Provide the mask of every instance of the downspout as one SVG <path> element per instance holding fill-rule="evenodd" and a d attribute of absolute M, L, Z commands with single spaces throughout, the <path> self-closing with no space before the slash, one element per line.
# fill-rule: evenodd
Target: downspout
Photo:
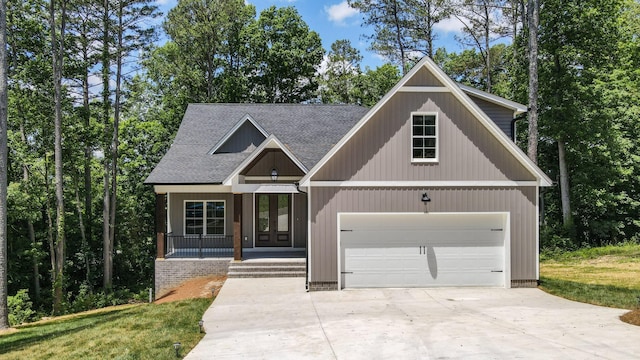
<path fill-rule="evenodd" d="M 516 122 L 525 118 L 526 118 L 529 109 L 527 109 L 527 112 L 524 112 L 514 117 L 511 121 L 511 138 L 514 143 L 516 142 Z"/>
<path fill-rule="evenodd" d="M 305 265 L 305 289 L 308 293 L 309 289 L 309 256 L 308 251 L 309 243 L 309 239 L 307 239 L 307 244 L 305 247 L 305 260 L 306 258 Z M 294 184 L 298 192 L 303 194 L 306 196 L 307 202 L 308 202 L 308 193 L 300 189 L 300 185 L 299 182 L 295 182 Z M 307 210 L 309 204 L 307 203 Z M 309 214 L 307 214 L 308 218 Z"/>

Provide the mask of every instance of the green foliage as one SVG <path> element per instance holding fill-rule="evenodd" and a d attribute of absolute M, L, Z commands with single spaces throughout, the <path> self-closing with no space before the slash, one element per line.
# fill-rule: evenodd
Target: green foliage
<path fill-rule="evenodd" d="M 28 293 L 28 289 L 21 289 L 13 296 L 8 296 L 7 301 L 9 312 L 9 324 L 12 326 L 20 325 L 20 324 L 28 322 L 33 319 L 35 312 L 32 308 L 33 304 L 30 299 Z"/>
<path fill-rule="evenodd" d="M 372 106 L 376 103 L 399 81 L 401 77 L 399 69 L 397 67 L 390 64 L 386 64 L 374 69 L 368 69 L 356 79 L 356 83 L 354 91 L 354 97 L 358 103 L 364 106 Z"/>
<path fill-rule="evenodd" d="M 540 282 L 540 287 L 548 293 L 566 298 L 570 300 L 593 304 L 603 306 L 627 309 L 634 309 L 638 307 L 638 299 L 640 292 L 638 289 L 631 289 L 619 286 L 609 285 L 588 284 L 583 282 L 578 282 L 545 277 L 541 277 Z"/>

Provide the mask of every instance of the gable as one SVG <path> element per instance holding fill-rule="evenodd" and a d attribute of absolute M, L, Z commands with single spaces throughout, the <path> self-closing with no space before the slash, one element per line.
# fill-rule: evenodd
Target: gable
<path fill-rule="evenodd" d="M 536 181 L 535 177 L 511 154 L 502 145 L 496 141 L 494 136 L 450 93 L 408 93 L 400 92 L 395 94 L 369 120 L 310 180 L 315 181 Z M 438 113 L 439 160 L 430 164 L 412 162 L 411 145 L 411 113 Z"/>
<path fill-rule="evenodd" d="M 210 151 L 209 154 L 234 153 L 251 152 L 266 139 L 267 135 L 266 131 L 259 126 L 248 114 L 243 119 L 236 124 L 229 132 L 222 137 Z"/>
<path fill-rule="evenodd" d="M 253 176 L 270 176 L 272 169 L 277 169 L 279 176 L 296 176 L 300 177 L 305 174 L 291 159 L 291 158 L 280 149 L 265 149 L 250 162 L 240 173 L 240 175 L 252 177 Z"/>
<path fill-rule="evenodd" d="M 533 181 L 540 186 L 551 186 L 552 182 L 548 176 L 527 157 L 469 97 L 462 88 L 457 85 L 427 56 L 412 68 L 308 173 L 301 181 L 302 186 L 310 186 L 310 181 L 343 180 L 347 177 L 353 178 L 359 172 L 364 176 L 363 181 L 379 180 L 375 175 L 397 177 L 399 182 L 408 180 L 425 181 L 434 173 L 442 173 L 437 170 L 424 174 L 426 177 L 415 176 L 419 169 L 431 168 L 438 169 L 446 162 L 437 156 L 426 164 L 404 167 L 405 173 L 400 174 L 391 167 L 376 170 L 368 176 L 362 170 L 372 163 L 371 167 L 398 164 L 405 155 L 400 153 L 412 151 L 410 146 L 405 146 L 404 150 L 397 146 L 389 150 L 382 149 L 393 139 L 399 139 L 396 134 L 404 128 L 398 124 L 407 124 L 409 119 L 397 121 L 398 116 L 406 116 L 406 111 L 430 111 L 418 104 L 428 104 L 424 97 L 433 101 L 446 114 L 454 114 L 444 118 L 442 123 L 456 124 L 448 129 L 453 129 L 466 123 L 478 123 L 470 126 L 482 130 L 460 133 L 449 141 L 446 132 L 440 135 L 450 143 L 461 140 L 461 145 L 472 143 L 471 150 L 475 146 L 485 158 L 484 164 L 492 164 L 500 169 L 495 172 L 479 170 L 474 176 L 474 170 L 465 171 L 463 166 L 457 166 L 445 174 L 456 174 L 453 178 L 440 177 L 447 181 L 457 181 L 464 177 L 472 181 L 487 180 Z M 361 161 L 352 163 L 343 155 L 343 163 L 331 160 L 351 142 L 356 142 L 358 138 L 365 138 L 361 144 L 364 148 L 366 155 L 360 155 L 361 147 L 351 147 L 353 157 L 360 157 Z M 415 78 L 429 80 L 429 76 L 419 75 L 425 68 L 445 86 L 422 85 Z M 471 152 L 464 150 L 453 150 L 446 161 L 460 161 Z M 503 103 L 509 107 L 517 104 L 490 94 L 481 94 L 477 96 Z M 368 131 L 364 128 L 369 128 L 372 143 L 381 138 L 388 140 L 374 150 L 363 133 Z M 380 119 L 381 115 L 389 120 L 382 121 L 377 129 L 367 125 L 376 118 Z M 505 163 L 505 158 L 510 158 L 520 165 L 515 165 L 509 170 Z M 387 156 L 397 161 L 376 162 L 372 159 Z M 412 99 L 421 95 L 422 101 L 410 101 L 405 105 L 401 99 Z M 467 163 L 474 169 L 478 169 L 479 163 Z M 476 140 L 473 136 L 473 132 L 483 136 Z M 497 175 L 502 179 L 490 179 Z M 389 129 L 387 124 L 396 124 Z M 409 136 L 401 139 L 408 141 Z M 443 97 L 449 97 L 443 103 Z M 425 137 L 425 146 L 429 146 Z M 479 146 L 482 142 L 486 142 L 484 146 Z M 522 168 L 527 176 L 521 173 Z"/>

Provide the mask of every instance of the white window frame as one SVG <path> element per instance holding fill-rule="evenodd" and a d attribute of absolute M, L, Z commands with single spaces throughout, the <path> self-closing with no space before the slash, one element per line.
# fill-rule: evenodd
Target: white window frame
<path fill-rule="evenodd" d="M 203 215 L 202 219 L 203 223 L 203 236 L 208 235 L 226 236 L 226 229 L 227 225 L 226 218 L 227 211 L 226 200 L 211 199 L 209 200 L 184 200 L 183 205 L 183 211 L 182 215 L 183 225 L 183 236 L 198 236 L 201 234 L 187 234 L 186 219 L 186 202 L 198 202 L 203 203 Z M 207 219 L 206 204 L 209 203 L 223 203 L 224 208 L 223 221 L 223 234 L 207 234 Z"/>
<path fill-rule="evenodd" d="M 437 112 L 412 112 L 410 118 L 410 139 L 409 143 L 411 163 L 437 163 L 439 160 L 440 136 L 439 135 L 439 117 Z M 415 137 L 424 138 L 434 138 L 436 143 L 435 146 L 435 158 L 414 158 L 414 147 L 413 142 Z M 435 116 L 435 136 L 418 135 L 414 135 L 414 129 L 413 120 L 414 116 Z"/>

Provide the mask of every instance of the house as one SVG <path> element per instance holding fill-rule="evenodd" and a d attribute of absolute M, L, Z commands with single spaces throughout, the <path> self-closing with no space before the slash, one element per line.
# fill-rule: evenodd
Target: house
<path fill-rule="evenodd" d="M 372 109 L 349 105 L 271 104 L 190 104 L 171 148 L 145 181 L 153 185 L 157 196 L 158 250 L 156 265 L 156 291 L 167 286 L 169 277 L 174 282 L 216 271 L 226 272 L 231 255 L 236 260 L 253 251 L 299 251 L 307 260 L 307 285 L 310 290 L 330 290 L 361 287 L 415 287 L 460 286 L 533 287 L 538 283 L 538 239 L 539 187 L 552 185 L 551 181 L 510 139 L 513 118 L 527 111 L 526 106 L 455 83 L 428 58 L 424 58 Z"/>

